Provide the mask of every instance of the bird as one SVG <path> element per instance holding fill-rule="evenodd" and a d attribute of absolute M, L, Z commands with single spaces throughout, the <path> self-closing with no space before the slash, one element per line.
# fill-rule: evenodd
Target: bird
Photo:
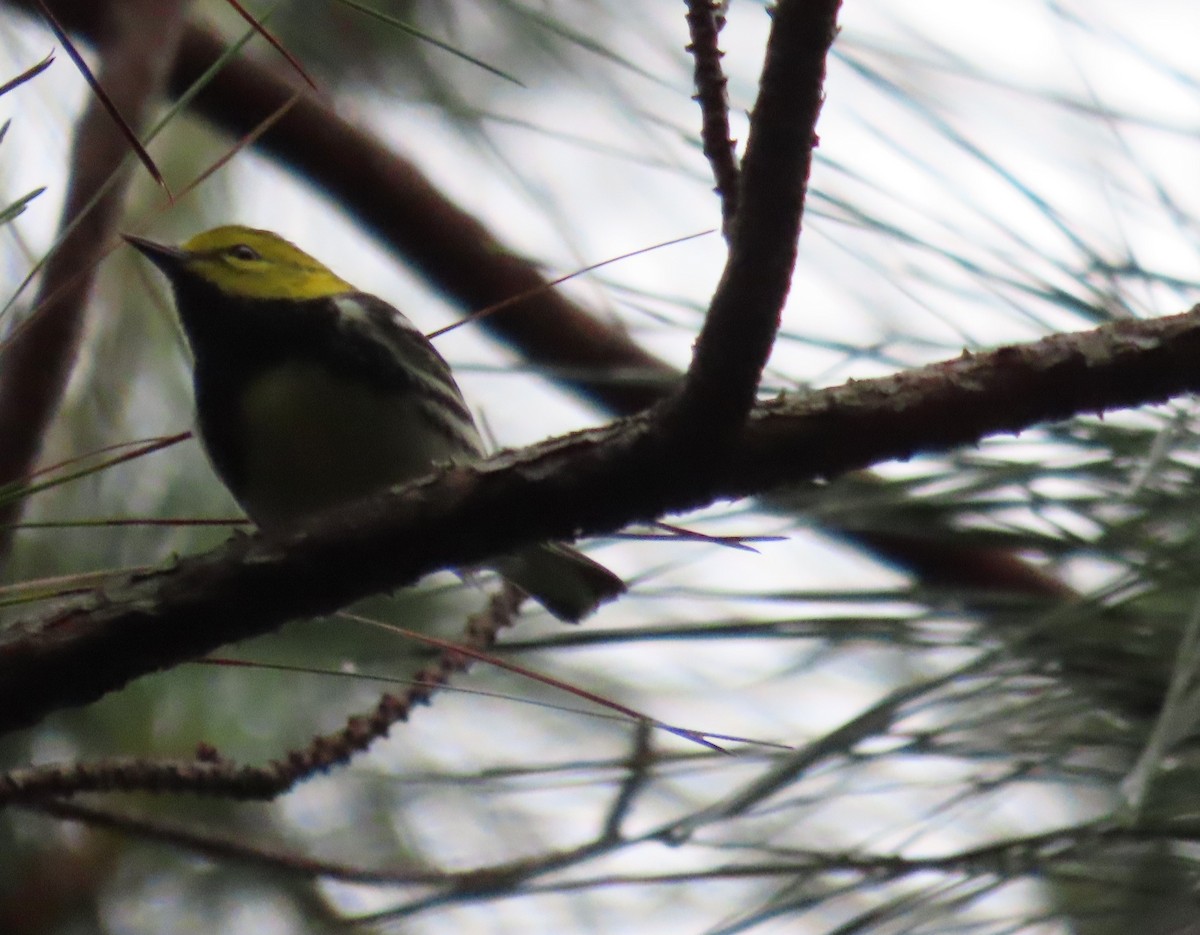
<path fill-rule="evenodd" d="M 176 309 L 191 351 L 198 436 L 216 473 L 255 525 L 268 532 L 284 529 L 314 514 L 429 473 L 442 464 L 472 464 L 486 456 L 485 444 L 447 362 L 420 330 L 393 305 L 354 286 L 274 231 L 224 224 L 172 247 L 130 233 L 122 236 L 164 274 L 173 291 Z M 576 622 L 627 590 L 622 578 L 567 544 L 544 542 L 492 560 L 487 563 L 561 621 Z"/>

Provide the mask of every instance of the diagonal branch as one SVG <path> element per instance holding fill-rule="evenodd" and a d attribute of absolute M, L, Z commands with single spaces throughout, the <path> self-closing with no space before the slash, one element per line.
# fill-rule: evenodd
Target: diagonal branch
<path fill-rule="evenodd" d="M 663 400 L 679 385 L 680 373 L 642 348 L 622 330 L 600 321 L 559 293 L 545 288 L 545 280 L 531 264 L 508 251 L 479 221 L 446 199 L 419 169 L 319 99 L 306 93 L 296 101 L 295 75 L 242 56 L 231 61 L 209 81 L 192 105 L 207 121 L 241 138 L 295 103 L 257 146 L 325 193 L 428 280 L 465 309 L 484 308 L 526 292 L 536 293 L 518 306 L 482 320 L 480 325 L 547 371 L 559 383 L 615 413 L 629 415 Z M 950 547 L 932 546 L 922 539 L 833 526 L 832 531 L 920 577 L 1012 590 L 1037 596 L 1063 596 L 1061 583 L 1010 553 L 956 542 Z M 228 49 L 220 36 L 199 26 L 187 26 L 171 80 L 171 92 L 178 95 L 200 79 Z M 95 40 L 107 0 L 84 4 L 46 0 L 66 27 Z M 9 6 L 31 9 L 34 0 L 8 0 Z"/>
<path fill-rule="evenodd" d="M 707 457 L 717 457 L 735 436 L 753 404 L 761 373 L 771 351 L 794 270 L 805 195 L 816 137 L 815 126 L 822 102 L 826 57 L 836 33 L 836 15 L 841 0 L 782 0 L 775 6 L 757 102 L 754 107 L 738 193 L 738 208 L 731 227 L 729 257 L 699 336 L 681 395 L 672 403 L 666 429 L 676 441 Z"/>
<path fill-rule="evenodd" d="M 974 443 L 989 433 L 1022 430 L 1040 422 L 1159 401 L 1200 388 L 1200 310 L 1199 306 L 1186 314 L 1148 321 L 1128 321 L 950 361 L 876 380 L 868 380 L 758 405 L 730 460 L 717 472 L 696 472 L 690 463 L 661 462 L 641 441 L 656 425 L 646 416 L 496 456 L 477 468 L 456 468 L 323 516 L 284 540 L 242 536 L 207 554 L 182 560 L 174 568 L 145 575 L 0 634 L 0 732 L 32 724 L 54 709 L 87 703 L 135 678 L 211 652 L 226 643 L 267 632 L 294 618 L 327 613 L 369 594 L 404 586 L 436 568 L 468 565 L 532 541 L 610 532 L 624 525 L 817 477 L 830 477 L 877 462 Z"/>
<path fill-rule="evenodd" d="M 444 650 L 414 674 L 408 687 L 398 694 L 384 693 L 369 712 L 350 716 L 338 731 L 313 736 L 307 744 L 265 764 L 248 766 L 223 757 L 215 748 L 203 743 L 191 759 L 168 759 L 145 757 L 122 757 L 43 764 L 0 772 L 0 805 L 96 791 L 186 792 L 244 799 L 269 799 L 279 796 L 306 779 L 345 763 L 383 738 L 398 723 L 406 721 L 417 706 L 428 704 L 432 695 L 456 673 L 467 670 L 472 660 L 467 654 L 456 648 Z M 511 625 L 525 594 L 506 586 L 490 600 L 487 609 L 469 619 L 462 645 L 475 650 L 490 649 L 499 630 Z"/>
<path fill-rule="evenodd" d="M 103 4 L 100 82 L 107 91 L 109 102 L 93 96 L 78 123 L 72 152 L 71 175 L 61 221 L 65 234 L 59 248 L 48 261 L 33 315 L 19 324 L 0 352 L 0 486 L 26 477 L 39 455 L 45 430 L 56 413 L 72 369 L 84 326 L 84 316 L 95 269 L 113 235 L 123 201 L 123 186 L 114 186 L 95 201 L 117 171 L 131 150 L 108 108 L 115 108 L 130 126 L 139 125 L 148 103 L 163 87 L 182 27 L 184 3 L 174 0 L 166 4 L 152 0 L 132 0 L 124 4 Z M 19 504 L 0 510 L 0 554 L 6 552 L 12 528 L 4 529 L 19 509 Z M 144 28 L 148 21 L 155 21 L 155 30 Z"/>

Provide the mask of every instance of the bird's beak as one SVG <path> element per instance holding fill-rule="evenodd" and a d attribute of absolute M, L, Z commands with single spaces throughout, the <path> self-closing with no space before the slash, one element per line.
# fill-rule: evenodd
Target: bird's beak
<path fill-rule="evenodd" d="M 164 272 L 169 274 L 178 271 L 187 257 L 187 253 L 175 247 L 160 244 L 150 240 L 129 234 L 121 234 L 124 239 L 150 260 Z"/>

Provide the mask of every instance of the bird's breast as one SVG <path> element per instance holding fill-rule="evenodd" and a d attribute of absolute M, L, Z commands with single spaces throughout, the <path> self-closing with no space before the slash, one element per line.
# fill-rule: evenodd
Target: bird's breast
<path fill-rule="evenodd" d="M 411 392 L 398 393 L 336 375 L 316 362 L 287 362 L 271 368 L 247 381 L 236 414 L 242 438 L 254 440 L 241 449 L 237 470 L 240 480 L 233 492 L 252 519 L 268 528 L 293 521 L 311 513 L 426 474 L 438 463 L 469 461 L 472 453 L 453 443 L 431 421 L 427 407 Z"/>

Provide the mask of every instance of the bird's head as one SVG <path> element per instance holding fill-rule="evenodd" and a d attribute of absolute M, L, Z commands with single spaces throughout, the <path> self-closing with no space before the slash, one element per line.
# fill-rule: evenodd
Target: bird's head
<path fill-rule="evenodd" d="M 124 235 L 127 241 L 155 264 L 181 293 L 200 285 L 213 287 L 230 296 L 250 300 L 288 300 L 299 301 L 324 298 L 356 291 L 352 285 L 339 277 L 321 263 L 275 233 L 236 225 L 215 228 L 195 236 L 179 247 L 166 246 L 140 237 Z"/>

